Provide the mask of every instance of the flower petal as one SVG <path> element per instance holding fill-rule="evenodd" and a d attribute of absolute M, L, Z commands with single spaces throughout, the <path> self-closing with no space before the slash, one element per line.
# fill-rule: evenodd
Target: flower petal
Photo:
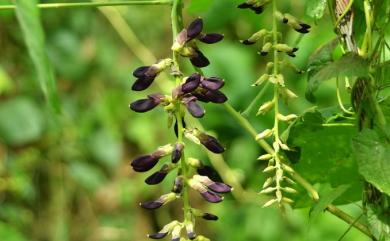
<path fill-rule="evenodd" d="M 144 172 L 148 171 L 154 167 L 158 162 L 160 158 L 152 155 L 144 155 L 139 157 L 138 157 L 132 161 L 131 165 L 136 172 Z"/>
<path fill-rule="evenodd" d="M 193 74 L 187 78 L 185 83 L 183 84 L 181 88 L 183 93 L 189 93 L 193 91 L 199 86 L 201 79 L 201 75 L 197 73 L 195 73 Z"/>
<path fill-rule="evenodd" d="M 139 78 L 143 77 L 148 70 L 149 70 L 150 66 L 140 66 L 142 67 L 138 67 L 135 71 L 134 69 L 133 76 Z"/>
<path fill-rule="evenodd" d="M 187 29 L 187 34 L 188 40 L 194 39 L 195 38 L 202 32 L 203 26 L 203 20 L 200 18 L 198 18 L 191 22 Z"/>
<path fill-rule="evenodd" d="M 215 193 L 208 191 L 204 192 L 201 193 L 201 194 L 204 199 L 209 202 L 213 203 L 217 203 L 223 201 L 223 198 L 219 195 Z"/>
<path fill-rule="evenodd" d="M 223 93 L 217 90 L 215 91 L 206 91 L 205 93 L 206 99 L 207 97 L 209 101 L 215 103 L 225 103 L 228 99 Z"/>
<path fill-rule="evenodd" d="M 167 236 L 168 233 L 154 233 L 156 234 L 152 234 L 148 235 L 148 238 L 155 239 L 161 239 Z"/>
<path fill-rule="evenodd" d="M 153 82 L 155 78 L 156 77 L 141 76 L 136 80 L 132 86 L 132 90 L 135 91 L 141 91 L 147 89 Z"/>
<path fill-rule="evenodd" d="M 209 189 L 217 193 L 227 193 L 231 192 L 232 189 L 231 186 L 228 185 L 224 183 L 216 182 L 214 182 L 206 186 L 209 188 Z"/>
<path fill-rule="evenodd" d="M 186 103 L 186 105 L 187 109 L 192 116 L 196 118 L 200 118 L 204 116 L 205 112 L 205 111 L 201 106 L 196 103 L 196 100 L 192 100 Z"/>
<path fill-rule="evenodd" d="M 224 35 L 217 33 L 207 33 L 209 34 L 204 34 L 198 37 L 199 40 L 204 43 L 208 44 L 212 44 L 222 41 L 224 37 Z"/>
<path fill-rule="evenodd" d="M 207 89 L 213 91 L 215 91 L 223 87 L 225 83 L 224 82 L 223 80 L 217 77 L 211 77 L 207 78 L 204 78 L 201 82 L 202 86 Z"/>
<path fill-rule="evenodd" d="M 136 112 L 143 113 L 151 110 L 157 106 L 159 105 L 159 103 L 152 99 L 148 98 L 149 99 L 141 99 L 134 102 L 130 104 L 130 109 Z"/>
<path fill-rule="evenodd" d="M 202 134 L 199 138 L 202 145 L 203 145 L 209 150 L 212 152 L 217 153 L 223 153 L 225 150 L 221 144 L 218 141 L 215 137 L 206 134 Z"/>
<path fill-rule="evenodd" d="M 204 213 L 202 216 L 203 219 L 211 221 L 215 221 L 218 220 L 218 216 L 215 215 L 210 213 Z"/>
<path fill-rule="evenodd" d="M 190 57 L 190 60 L 193 65 L 200 68 L 208 66 L 210 63 L 208 59 L 204 56 L 202 52 L 196 49 L 195 50 L 196 54 L 192 57 Z"/>

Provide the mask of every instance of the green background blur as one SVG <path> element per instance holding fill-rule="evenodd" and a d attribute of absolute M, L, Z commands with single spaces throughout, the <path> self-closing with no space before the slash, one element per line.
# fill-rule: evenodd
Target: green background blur
<path fill-rule="evenodd" d="M 0 11 L 0 241 L 38 240 L 43 241 L 119 241 L 147 241 L 146 234 L 154 232 L 174 218 L 181 220 L 181 202 L 178 201 L 152 212 L 140 209 L 137 203 L 155 198 L 171 189 L 173 174 L 159 186 L 147 186 L 144 181 L 148 174 L 133 173 L 128 164 L 135 156 L 153 151 L 157 146 L 166 144 L 175 139 L 173 132 L 166 128 L 166 117 L 160 108 L 142 115 L 128 110 L 128 103 L 145 96 L 145 93 L 130 92 L 134 79 L 130 74 L 137 66 L 154 63 L 155 59 L 171 56 L 170 6 L 130 6 L 111 8 L 53 9 L 41 11 L 49 57 L 55 68 L 63 114 L 54 116 L 45 102 L 36 79 L 36 73 L 29 57 L 14 11 Z M 198 16 L 203 16 L 207 32 L 223 32 L 227 38 L 221 43 L 210 46 L 202 44 L 201 48 L 212 64 L 204 70 L 208 74 L 222 77 L 227 81 L 223 91 L 227 94 L 230 103 L 238 110 L 244 110 L 260 89 L 249 86 L 263 71 L 266 58 L 258 56 L 256 47 L 242 46 L 238 40 L 246 38 L 259 28 L 270 27 L 269 11 L 260 16 L 235 8 L 239 1 L 226 0 L 195 0 L 205 4 L 192 5 L 188 0 L 184 11 L 186 24 Z M 249 202 L 231 195 L 218 205 L 204 203 L 196 192 L 191 195 L 192 206 L 217 214 L 221 219 L 216 222 L 199 222 L 198 233 L 206 235 L 215 241 L 271 241 L 288 240 L 328 241 L 338 240 L 349 226 L 326 212 L 315 220 L 309 219 L 309 209 L 287 210 L 285 215 L 275 208 L 261 209 L 261 196 L 254 196 Z M 234 176 L 249 193 L 259 192 L 264 179 L 257 157 L 262 151 L 251 138 L 220 105 L 205 105 L 208 114 L 200 121 L 207 130 L 216 133 L 227 150 L 224 157 Z M 313 31 L 301 40 L 297 58 L 290 60 L 304 70 L 309 56 L 317 47 L 335 37 L 329 15 L 316 23 L 305 15 L 306 1 L 280 1 L 280 8 L 302 18 L 313 26 Z M 300 98 L 290 103 L 288 111 L 299 114 L 312 105 L 304 99 L 306 77 L 286 68 L 287 85 L 299 94 Z M 328 106 L 336 100 L 331 81 L 321 88 L 318 95 L 319 105 Z M 259 131 L 273 124 L 271 118 L 251 115 L 250 121 Z M 171 79 L 160 77 L 149 93 L 169 88 L 172 84 Z M 298 34 L 283 27 L 285 42 L 292 43 L 298 38 Z M 369 240 L 353 229 L 342 240 Z M 352 205 L 342 208 L 357 217 L 362 211 L 358 206 Z M 206 154 L 193 155 L 208 163 Z M 192 71 L 185 59 L 186 74 Z M 0 4 L 10 4 L 12 1 L 0 0 Z M 297 195 L 307 195 L 303 191 Z"/>

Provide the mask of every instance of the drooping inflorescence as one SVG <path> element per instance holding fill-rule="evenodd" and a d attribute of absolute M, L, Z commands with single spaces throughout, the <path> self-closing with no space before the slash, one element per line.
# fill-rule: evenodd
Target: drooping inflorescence
<path fill-rule="evenodd" d="M 266 64 L 266 72 L 255 81 L 252 86 L 259 86 L 267 82 L 274 86 L 274 95 L 272 99 L 265 102 L 258 109 L 257 115 L 263 115 L 273 110 L 274 112 L 274 124 L 272 128 L 264 130 L 256 136 L 256 140 L 271 139 L 272 141 L 273 153 L 261 155 L 257 160 L 267 161 L 269 165 L 262 171 L 269 175 L 262 187 L 261 194 L 272 194 L 272 199 L 265 203 L 264 207 L 277 203 L 281 208 L 283 204 L 289 204 L 294 202 L 283 194 L 290 193 L 296 193 L 296 190 L 289 186 L 294 184 L 294 181 L 288 177 L 288 173 L 293 173 L 294 171 L 291 167 L 287 165 L 282 151 L 291 151 L 287 144 L 283 141 L 280 135 L 281 128 L 280 126 L 281 122 L 289 123 L 298 117 L 294 114 L 282 114 L 280 110 L 280 96 L 286 101 L 297 96 L 295 93 L 286 87 L 284 75 L 281 72 L 280 66 L 287 61 L 281 61 L 280 53 L 283 53 L 291 57 L 295 57 L 298 50 L 295 46 L 290 46 L 282 42 L 282 33 L 278 31 L 278 24 L 282 23 L 287 25 L 299 33 L 304 34 L 309 32 L 311 27 L 290 14 L 279 12 L 277 6 L 277 0 L 249 0 L 239 5 L 238 8 L 245 9 L 251 9 L 257 14 L 262 13 L 268 5 L 271 7 L 273 12 L 272 16 L 273 20 L 273 26 L 271 30 L 261 29 L 246 39 L 241 41 L 243 44 L 248 45 L 260 44 L 259 53 L 262 57 L 272 53 L 274 59 Z M 290 67 L 293 64 L 289 63 Z"/>
<path fill-rule="evenodd" d="M 190 62 L 196 67 L 200 68 L 209 65 L 209 61 L 196 45 L 196 40 L 208 44 L 217 43 L 223 39 L 223 35 L 215 33 L 203 33 L 203 20 L 198 18 L 180 32 L 175 38 L 172 46 L 173 58 L 166 58 L 150 66 L 143 66 L 136 69 L 132 75 L 137 78 L 132 87 L 133 91 L 141 91 L 147 89 L 161 72 L 169 71 L 176 81 L 177 85 L 169 94 L 156 93 L 147 95 L 145 99 L 137 100 L 129 105 L 132 110 L 140 113 L 149 111 L 159 106 L 164 108 L 169 120 L 174 120 L 175 124 L 171 121 L 171 127 L 177 137 L 176 142 L 159 147 L 153 152 L 136 158 L 130 163 L 135 172 L 146 172 L 151 170 L 168 155 L 170 159 L 163 164 L 144 181 L 150 185 L 156 185 L 162 182 L 169 173 L 175 172 L 176 176 L 170 192 L 162 195 L 154 200 L 141 203 L 141 207 L 147 209 L 156 209 L 182 197 L 184 205 L 184 218 L 182 222 L 175 220 L 164 226 L 161 230 L 154 234 L 147 236 L 152 239 L 160 239 L 170 235 L 173 241 L 180 241 L 183 229 L 187 234 L 185 239 L 204 241 L 209 239 L 195 234 L 195 222 L 198 217 L 207 220 L 215 220 L 219 218 L 212 214 L 203 212 L 190 206 L 189 189 L 196 190 L 207 202 L 216 203 L 223 201 L 222 193 L 231 192 L 232 188 L 227 184 L 212 180 L 215 172 L 210 166 L 206 166 L 199 160 L 185 155 L 185 138 L 198 145 L 202 145 L 211 152 L 222 154 L 225 150 L 216 138 L 186 124 L 187 115 L 197 118 L 202 118 L 205 114 L 205 109 L 197 102 L 212 103 L 225 103 L 228 99 L 220 90 L 224 85 L 224 80 L 218 77 L 208 77 L 195 73 L 185 77 L 181 71 L 178 61 L 178 56 L 189 58 Z"/>

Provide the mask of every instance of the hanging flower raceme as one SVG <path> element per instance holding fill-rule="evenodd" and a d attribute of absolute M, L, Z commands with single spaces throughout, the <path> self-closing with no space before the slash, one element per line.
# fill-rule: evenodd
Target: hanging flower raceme
<path fill-rule="evenodd" d="M 217 33 L 202 33 L 203 27 L 203 21 L 200 17 L 192 22 L 189 26 L 181 31 L 178 35 L 175 42 L 172 47 L 172 50 L 178 53 L 184 57 L 188 57 L 193 65 L 200 68 L 208 66 L 210 63 L 206 56 L 202 53 L 196 45 L 196 40 L 208 44 L 213 44 L 220 41 L 225 37 L 221 34 Z"/>
<path fill-rule="evenodd" d="M 185 121 L 185 115 L 189 114 L 193 117 L 198 118 L 205 116 L 205 110 L 199 102 L 224 103 L 228 99 L 220 90 L 225 84 L 224 80 L 218 77 L 205 77 L 198 73 L 185 77 L 181 72 L 177 61 L 168 58 L 159 61 L 151 66 L 142 66 L 133 71 L 133 76 L 137 78 L 133 84 L 132 90 L 139 91 L 147 89 L 161 72 L 168 69 L 178 85 L 167 95 L 158 93 L 150 94 L 145 98 L 134 101 L 129 106 L 131 110 L 140 113 L 147 112 L 160 105 L 168 116 L 168 124 L 169 128 L 175 123 L 173 128 L 177 138 L 176 142 L 159 147 L 151 153 L 136 157 L 130 164 L 134 172 L 153 172 L 144 180 L 147 185 L 156 185 L 162 183 L 170 173 L 177 173 L 170 192 L 162 195 L 157 199 L 140 203 L 141 207 L 147 209 L 157 209 L 177 199 L 187 196 L 191 188 L 199 192 L 208 202 L 219 202 L 223 200 L 222 193 L 227 193 L 233 190 L 230 186 L 219 181 L 219 177 L 211 167 L 203 165 L 199 160 L 192 158 L 186 158 L 184 153 L 185 149 L 184 136 L 198 144 L 202 145 L 214 153 L 222 153 L 226 150 L 215 138 L 196 129 L 188 128 Z M 179 56 L 189 57 L 191 63 L 197 67 L 206 67 L 210 62 L 196 46 L 196 41 L 211 44 L 223 40 L 223 35 L 215 33 L 203 33 L 203 19 L 197 18 L 188 27 L 179 33 L 173 44 L 174 58 Z M 217 216 L 191 208 L 188 203 L 184 205 L 184 222 L 173 221 L 166 225 L 157 233 L 147 236 L 152 239 L 161 239 L 169 235 L 172 241 L 181 241 L 181 234 L 185 231 L 189 240 L 207 241 L 208 239 L 202 236 L 197 236 L 195 232 L 195 221 L 197 217 L 207 220 L 218 220 Z M 163 162 L 166 157 L 171 159 Z M 186 198 L 182 199 L 186 202 Z"/>
<path fill-rule="evenodd" d="M 269 175 L 262 187 L 261 194 L 273 194 L 273 198 L 264 204 L 264 207 L 277 203 L 280 207 L 283 203 L 289 204 L 293 201 L 283 195 L 286 193 L 293 194 L 297 191 L 287 185 L 294 185 L 294 183 L 287 175 L 293 175 L 294 170 L 285 163 L 284 155 L 281 154 L 282 151 L 291 151 L 290 147 L 286 144 L 279 134 L 282 132 L 280 122 L 289 123 L 299 117 L 294 114 L 284 114 L 280 113 L 280 96 L 287 102 L 289 99 L 297 97 L 295 93 L 286 87 L 285 82 L 285 78 L 279 65 L 285 65 L 297 70 L 295 66 L 287 61 L 282 59 L 282 55 L 278 53 L 283 53 L 291 57 L 295 57 L 298 48 L 280 42 L 283 38 L 282 33 L 278 32 L 277 20 L 289 26 L 298 32 L 304 34 L 310 31 L 311 26 L 302 22 L 293 16 L 287 13 L 283 14 L 278 11 L 276 2 L 274 1 L 272 18 L 273 25 L 272 30 L 262 29 L 256 32 L 246 39 L 241 41 L 244 45 L 252 45 L 258 42 L 261 43 L 259 54 L 264 57 L 273 52 L 273 61 L 266 63 L 266 73 L 263 74 L 251 85 L 256 87 L 268 82 L 274 86 L 274 94 L 272 99 L 264 101 L 258 108 L 257 115 L 265 115 L 272 111 L 274 115 L 274 126 L 261 132 L 256 136 L 256 140 L 271 139 L 273 152 L 261 155 L 257 160 L 269 162 L 263 172 Z M 270 2 L 269 0 L 248 0 L 237 7 L 242 8 L 248 8 L 253 10 L 257 13 L 263 12 L 264 6 Z"/>

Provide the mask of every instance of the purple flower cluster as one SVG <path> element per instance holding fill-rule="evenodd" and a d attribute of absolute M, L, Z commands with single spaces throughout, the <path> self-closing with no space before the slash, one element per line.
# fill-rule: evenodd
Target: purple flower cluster
<path fill-rule="evenodd" d="M 178 35 L 175 42 L 172 47 L 172 50 L 177 52 L 184 57 L 188 57 L 193 65 L 200 68 L 208 66 L 210 63 L 206 56 L 202 53 L 196 45 L 196 40 L 208 44 L 213 44 L 220 41 L 225 37 L 221 34 L 217 33 L 203 33 L 203 21 L 200 17 L 192 22 L 189 26 L 181 31 Z"/>
<path fill-rule="evenodd" d="M 133 91 L 142 91 L 148 89 L 161 72 L 168 70 L 175 77 L 178 83 L 169 95 L 158 93 L 150 94 L 145 98 L 134 101 L 129 106 L 131 110 L 141 113 L 149 111 L 159 106 L 163 106 L 172 123 L 175 119 L 174 131 L 179 137 L 179 125 L 181 121 L 180 136 L 176 143 L 161 146 L 151 153 L 139 156 L 132 160 L 131 165 L 132 169 L 137 172 L 148 172 L 155 168 L 157 169 L 144 180 L 147 185 L 156 185 L 161 183 L 172 171 L 177 170 L 171 191 L 154 200 L 140 203 L 141 207 L 147 209 L 157 209 L 181 197 L 191 188 L 200 193 L 205 200 L 212 203 L 217 203 L 223 200 L 222 194 L 233 190 L 230 186 L 215 179 L 216 173 L 211 167 L 203 165 L 199 160 L 192 158 L 184 158 L 185 145 L 182 139 L 183 135 L 188 139 L 204 147 L 208 150 L 215 153 L 223 153 L 225 149 L 216 138 L 196 129 L 187 127 L 183 117 L 188 114 L 196 118 L 202 118 L 205 114 L 205 110 L 198 102 L 211 103 L 223 103 L 227 101 L 227 97 L 220 90 L 225 84 L 224 80 L 218 77 L 207 77 L 198 73 L 194 73 L 186 77 L 180 72 L 178 63 L 167 57 L 150 66 L 142 66 L 133 71 L 133 75 L 136 79 L 132 86 Z M 203 21 L 199 17 L 178 34 L 172 47 L 175 56 L 187 57 L 194 66 L 200 68 L 209 65 L 209 61 L 196 45 L 198 41 L 208 44 L 216 43 L 222 40 L 224 36 L 216 33 L 203 33 Z M 174 221 L 166 225 L 157 233 L 147 236 L 153 239 L 161 239 L 171 234 L 172 241 L 179 241 L 182 228 L 186 229 L 188 239 L 192 240 L 197 237 L 194 231 L 195 218 L 202 218 L 206 220 L 218 220 L 217 216 L 191 208 L 185 211 L 185 216 L 191 215 L 191 219 L 183 222 Z M 170 158 L 167 162 L 159 164 L 163 158 Z"/>

